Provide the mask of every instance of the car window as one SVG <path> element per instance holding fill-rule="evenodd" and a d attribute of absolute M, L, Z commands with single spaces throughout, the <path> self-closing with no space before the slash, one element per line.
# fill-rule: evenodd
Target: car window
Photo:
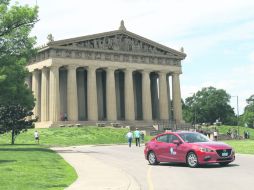
<path fill-rule="evenodd" d="M 160 142 L 168 142 L 168 138 L 167 135 L 162 135 L 156 138 L 156 140 Z"/>
<path fill-rule="evenodd" d="M 184 141 L 188 143 L 201 142 L 207 142 L 211 140 L 209 139 L 205 136 L 199 133 L 180 133 L 179 135 Z"/>
<path fill-rule="evenodd" d="M 169 143 L 173 143 L 174 140 L 178 140 L 180 139 L 176 136 L 172 134 L 168 134 L 168 141 Z"/>

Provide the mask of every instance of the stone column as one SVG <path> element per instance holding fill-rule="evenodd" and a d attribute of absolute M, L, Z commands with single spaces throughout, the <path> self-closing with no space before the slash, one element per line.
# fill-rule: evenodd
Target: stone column
<path fill-rule="evenodd" d="M 107 68 L 106 73 L 107 71 L 106 82 L 106 102 L 107 116 L 107 120 L 113 120 L 113 121 L 117 120 L 116 107 L 116 98 L 115 81 L 115 74 L 114 76 L 115 69 L 111 68 Z"/>
<path fill-rule="evenodd" d="M 34 113 L 33 118 L 34 118 L 38 116 L 39 118 L 39 112 L 40 114 L 39 108 L 40 110 L 39 94 L 39 72 L 38 70 L 34 70 L 32 74 L 32 89 L 35 100 L 35 106 L 33 110 L 33 115 Z"/>
<path fill-rule="evenodd" d="M 151 121 L 152 119 L 152 111 L 151 96 L 150 79 L 150 72 L 148 71 L 143 71 L 142 74 L 142 104 L 143 120 L 147 121 Z"/>
<path fill-rule="evenodd" d="M 60 104 L 59 87 L 59 68 L 56 66 L 51 66 L 50 69 L 50 79 L 49 83 L 50 87 L 49 104 L 49 115 L 50 121 L 59 121 L 60 119 Z"/>
<path fill-rule="evenodd" d="M 124 69 L 125 75 L 124 82 L 125 104 L 125 120 L 130 121 L 134 121 L 135 119 L 134 103 L 134 99 L 133 82 L 133 70 L 131 69 L 126 69 L 125 71 Z"/>
<path fill-rule="evenodd" d="M 179 73 L 173 73 L 172 76 L 172 84 L 173 100 L 173 108 L 174 118 L 176 122 L 177 123 L 181 123 L 182 121 L 182 110 L 181 99 L 180 84 Z"/>
<path fill-rule="evenodd" d="M 77 121 L 78 119 L 78 104 L 77 89 L 76 70 L 76 66 L 72 65 L 70 65 L 68 66 L 67 81 L 67 116 L 69 121 Z"/>
<path fill-rule="evenodd" d="M 172 107 L 171 102 L 172 104 L 171 97 L 171 76 L 167 75 L 166 77 L 167 81 L 167 92 L 168 98 L 167 96 L 168 100 L 168 103 L 169 107 L 168 105 L 169 120 L 172 121 L 172 115 L 171 110 L 172 112 Z"/>
<path fill-rule="evenodd" d="M 97 121 L 98 119 L 98 112 L 97 95 L 96 78 L 96 67 L 88 67 L 87 76 L 87 87 L 88 91 L 87 98 L 88 106 L 87 104 L 88 112 L 88 120 L 93 121 Z"/>
<path fill-rule="evenodd" d="M 25 78 L 25 83 L 29 89 L 32 89 L 31 81 L 31 77 L 29 72 L 29 76 Z"/>
<path fill-rule="evenodd" d="M 168 108 L 169 107 L 168 104 L 168 99 L 167 90 L 168 92 L 167 84 L 167 80 L 166 75 L 168 74 L 164 72 L 160 72 L 159 75 L 159 101 L 160 115 L 160 119 L 163 120 L 167 120 L 169 119 Z"/>
<path fill-rule="evenodd" d="M 47 88 L 48 75 L 47 71 L 48 71 L 46 67 L 44 67 L 42 68 L 41 83 L 41 121 L 48 121 L 48 106 L 47 108 L 48 104 L 48 86 Z"/>

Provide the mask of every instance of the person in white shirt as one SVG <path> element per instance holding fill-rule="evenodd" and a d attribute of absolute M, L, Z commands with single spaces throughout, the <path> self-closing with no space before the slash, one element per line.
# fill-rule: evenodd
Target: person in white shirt
<path fill-rule="evenodd" d="M 126 135 L 126 136 L 128 140 L 128 144 L 130 148 L 131 146 L 132 141 L 133 137 L 133 132 L 132 134 L 131 129 Z"/>
<path fill-rule="evenodd" d="M 37 140 L 38 145 L 39 143 L 39 134 L 37 130 L 34 132 L 35 143 Z"/>
<path fill-rule="evenodd" d="M 137 127 L 135 131 L 134 130 L 134 135 L 136 143 L 137 144 L 135 145 L 140 147 L 140 132 Z"/>

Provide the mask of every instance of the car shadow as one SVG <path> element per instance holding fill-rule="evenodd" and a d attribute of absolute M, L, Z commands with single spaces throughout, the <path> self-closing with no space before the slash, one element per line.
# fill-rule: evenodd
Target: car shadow
<path fill-rule="evenodd" d="M 206 169 L 213 168 L 224 168 L 237 167 L 241 165 L 235 164 L 229 164 L 226 166 L 222 166 L 218 164 L 207 164 L 205 165 L 200 165 L 196 168 L 198 169 L 199 168 L 205 169 L 208 168 Z M 164 166 L 179 167 L 184 167 L 189 168 L 187 164 L 183 163 L 160 163 L 156 166 Z"/>

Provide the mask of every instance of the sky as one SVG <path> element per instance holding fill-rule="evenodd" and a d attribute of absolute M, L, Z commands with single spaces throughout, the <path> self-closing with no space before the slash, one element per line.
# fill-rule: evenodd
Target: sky
<path fill-rule="evenodd" d="M 231 105 L 237 114 L 237 95 L 239 100 L 239 112 L 241 115 L 246 104 L 246 99 L 254 93 L 254 0 L 135 0 L 31 0 L 18 0 L 20 4 L 39 5 L 39 20 L 32 31 L 32 35 L 36 35 L 38 46 L 47 42 L 47 35 L 51 33 L 54 37 L 54 40 L 58 40 L 110 31 L 118 29 L 121 20 L 124 20 L 126 29 L 132 32 L 179 51 L 182 46 L 187 55 L 186 59 L 182 62 L 181 88 L 182 98 L 185 99 L 204 87 L 212 86 L 218 89 L 223 89 L 232 96 L 231 101 Z"/>

